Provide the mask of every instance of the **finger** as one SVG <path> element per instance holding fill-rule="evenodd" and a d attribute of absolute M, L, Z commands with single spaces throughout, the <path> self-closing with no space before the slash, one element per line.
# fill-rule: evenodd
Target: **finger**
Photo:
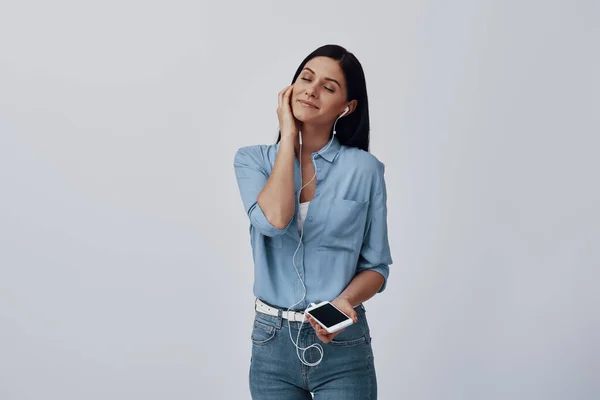
<path fill-rule="evenodd" d="M 319 323 L 317 323 L 313 318 L 312 323 L 312 324 L 315 330 L 318 331 L 320 327 Z"/>
<path fill-rule="evenodd" d="M 278 94 L 278 107 L 282 107 L 281 106 L 283 99 L 283 95 L 286 89 L 281 90 Z"/>
<path fill-rule="evenodd" d="M 291 86 L 292 85 L 288 85 L 279 92 L 279 95 L 283 97 L 287 91 L 288 91 Z"/>
<path fill-rule="evenodd" d="M 285 94 L 289 89 L 290 86 L 287 86 L 279 92 L 278 97 L 279 105 L 280 107 L 283 103 Z"/>
<path fill-rule="evenodd" d="M 317 337 L 324 343 L 326 344 L 330 342 L 331 340 L 331 339 L 328 335 L 320 333 L 317 333 Z"/>
<path fill-rule="evenodd" d="M 340 331 L 339 331 L 332 333 L 328 333 L 328 337 L 329 339 L 333 339 Z"/>
<path fill-rule="evenodd" d="M 339 332 L 332 333 L 330 334 L 328 333 L 325 335 L 327 340 L 327 343 L 331 342 L 337 335 L 337 334 L 342 331 L 337 331 Z"/>
<path fill-rule="evenodd" d="M 289 90 L 292 85 L 286 87 L 278 93 L 278 108 L 280 108 L 284 104 L 285 99 L 285 95 Z"/>
<path fill-rule="evenodd" d="M 290 104 L 289 102 L 291 94 L 293 91 L 293 85 L 289 85 L 291 86 L 287 88 L 284 94 L 283 99 L 284 103 L 282 103 L 288 105 Z"/>

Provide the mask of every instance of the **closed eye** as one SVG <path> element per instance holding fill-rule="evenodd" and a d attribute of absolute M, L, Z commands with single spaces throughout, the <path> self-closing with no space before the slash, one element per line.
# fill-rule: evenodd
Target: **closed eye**
<path fill-rule="evenodd" d="M 334 90 L 325 86 L 323 87 L 330 92 L 334 92 Z M 312 81 L 311 80 L 306 78 L 302 78 L 300 79 L 308 82 Z"/>

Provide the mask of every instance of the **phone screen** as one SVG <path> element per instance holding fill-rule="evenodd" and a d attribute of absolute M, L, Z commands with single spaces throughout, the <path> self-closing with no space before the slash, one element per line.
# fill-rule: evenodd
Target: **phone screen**
<path fill-rule="evenodd" d="M 324 305 L 310 311 L 309 312 L 312 316 L 322 322 L 325 326 L 330 327 L 342 322 L 348 319 L 346 316 L 333 306 L 329 303 Z"/>

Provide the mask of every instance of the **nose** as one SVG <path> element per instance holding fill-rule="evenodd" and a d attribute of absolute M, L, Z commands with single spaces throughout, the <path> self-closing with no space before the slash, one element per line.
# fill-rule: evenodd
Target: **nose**
<path fill-rule="evenodd" d="M 316 91 L 313 85 L 309 85 L 308 87 L 307 85 L 306 93 L 309 99 L 311 97 L 316 97 Z"/>

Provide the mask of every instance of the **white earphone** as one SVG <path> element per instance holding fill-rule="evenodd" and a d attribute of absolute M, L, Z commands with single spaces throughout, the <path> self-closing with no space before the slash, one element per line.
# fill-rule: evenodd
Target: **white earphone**
<path fill-rule="evenodd" d="M 336 124 L 339 119 L 340 118 L 346 114 L 350 110 L 349 106 L 346 106 L 346 107 L 343 113 L 337 118 L 335 124 L 334 122 L 333 135 L 335 135 L 336 134 L 335 127 Z"/>

